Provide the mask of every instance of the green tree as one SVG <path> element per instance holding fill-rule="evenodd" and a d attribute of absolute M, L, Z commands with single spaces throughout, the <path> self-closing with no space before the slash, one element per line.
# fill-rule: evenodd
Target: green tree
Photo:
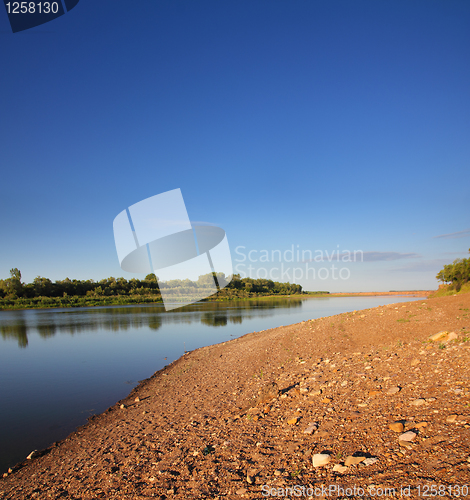
<path fill-rule="evenodd" d="M 20 297 L 22 294 L 23 285 L 21 282 L 21 273 L 19 269 L 15 268 L 10 270 L 10 278 L 4 281 L 5 290 L 7 296 L 14 297 Z"/>
<path fill-rule="evenodd" d="M 451 264 L 445 265 L 444 267 L 436 276 L 437 279 L 445 283 L 449 283 L 458 293 L 462 286 L 466 283 L 470 281 L 470 258 L 466 259 L 457 259 Z M 470 248 L 469 251 L 470 254 Z"/>

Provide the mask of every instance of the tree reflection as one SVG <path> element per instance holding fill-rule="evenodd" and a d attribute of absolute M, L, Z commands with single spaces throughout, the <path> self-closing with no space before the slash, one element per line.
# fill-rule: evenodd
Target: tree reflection
<path fill-rule="evenodd" d="M 231 324 L 241 324 L 243 320 L 258 317 L 269 316 L 274 308 L 290 308 L 302 306 L 302 299 L 285 299 L 253 300 L 222 302 L 201 302 L 185 306 L 170 312 L 166 313 L 162 305 L 117 306 L 77 309 L 67 309 L 55 311 L 37 311 L 33 312 L 17 311 L 9 312 L 7 317 L 0 316 L 0 332 L 4 340 L 17 339 L 19 347 L 24 348 L 28 346 L 28 334 L 37 332 L 41 338 L 48 339 L 59 333 L 74 335 L 88 332 L 97 332 L 104 330 L 116 332 L 136 330 L 142 328 L 148 328 L 155 332 L 165 324 L 198 323 L 212 327 L 222 327 Z"/>

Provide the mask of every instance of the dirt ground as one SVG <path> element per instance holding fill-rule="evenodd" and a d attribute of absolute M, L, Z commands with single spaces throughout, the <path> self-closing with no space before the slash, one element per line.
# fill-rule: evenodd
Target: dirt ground
<path fill-rule="evenodd" d="M 160 499 L 305 497 L 352 498 L 378 497 L 387 498 L 470 498 L 470 294 L 394 304 L 323 318 L 245 335 L 240 338 L 190 352 L 136 387 L 129 396 L 90 421 L 67 438 L 18 465 L 0 481 L 0 499 Z M 441 339 L 429 339 L 442 330 Z"/>

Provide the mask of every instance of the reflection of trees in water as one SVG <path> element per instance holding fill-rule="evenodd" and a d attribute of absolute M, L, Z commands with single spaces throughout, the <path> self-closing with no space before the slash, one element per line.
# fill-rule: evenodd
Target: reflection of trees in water
<path fill-rule="evenodd" d="M 0 326 L 0 331 L 2 336 L 4 340 L 9 339 L 17 339 L 19 348 L 26 348 L 28 344 L 27 327 L 24 321 L 18 321 L 17 323 L 9 325 L 4 325 Z"/>
<path fill-rule="evenodd" d="M 116 332 L 146 327 L 155 331 L 161 328 L 163 324 L 189 324 L 200 321 L 204 325 L 215 327 L 225 326 L 229 323 L 234 324 L 241 324 L 244 319 L 269 316 L 272 309 L 283 308 L 302 307 L 302 299 L 272 299 L 270 300 L 256 300 L 221 302 L 201 302 L 186 306 L 167 313 L 162 306 L 139 306 L 107 307 L 66 310 L 58 312 L 41 311 L 30 317 L 25 317 L 23 311 L 19 312 L 20 316 L 7 323 L 0 326 L 0 333 L 4 339 L 17 339 L 19 346 L 23 348 L 28 346 L 28 333 L 35 329 L 42 338 L 51 338 L 59 332 L 73 335 L 85 332 L 104 330 Z"/>
<path fill-rule="evenodd" d="M 204 313 L 200 319 L 201 323 L 210 326 L 218 327 L 219 326 L 227 326 L 228 316 L 229 315 L 218 312 L 216 313 Z"/>
<path fill-rule="evenodd" d="M 45 324 L 38 324 L 36 327 L 38 331 L 38 334 L 43 338 L 48 338 L 54 336 L 56 332 L 56 325 L 52 323 L 47 323 Z"/>

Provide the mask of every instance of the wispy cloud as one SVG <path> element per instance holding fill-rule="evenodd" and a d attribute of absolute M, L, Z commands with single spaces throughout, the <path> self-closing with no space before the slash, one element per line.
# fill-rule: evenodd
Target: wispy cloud
<path fill-rule="evenodd" d="M 470 229 L 468 229 L 461 231 L 452 233 L 435 236 L 433 238 L 453 239 L 459 238 L 468 237 L 470 236 Z"/>
<path fill-rule="evenodd" d="M 314 258 L 301 261 L 304 262 L 312 262 L 335 261 L 337 260 L 345 262 L 367 262 L 388 261 L 392 261 L 404 259 L 408 259 L 421 258 L 421 255 L 414 253 L 387 252 L 371 251 L 365 251 L 355 250 L 350 252 L 344 251 L 338 255 L 338 254 L 333 251 L 330 255 L 328 252 L 316 251 L 316 254 Z"/>
<path fill-rule="evenodd" d="M 404 259 L 408 259 L 421 258 L 421 255 L 414 253 L 387 252 L 369 251 L 364 253 L 363 261 L 367 262 L 384 261 L 392 261 Z"/>
<path fill-rule="evenodd" d="M 393 269 L 394 273 L 399 271 L 408 272 L 420 272 L 433 273 L 437 274 L 441 270 L 445 264 L 448 264 L 448 260 L 444 259 L 433 259 L 435 260 L 430 260 L 411 263 L 405 266 L 398 268 Z"/>

